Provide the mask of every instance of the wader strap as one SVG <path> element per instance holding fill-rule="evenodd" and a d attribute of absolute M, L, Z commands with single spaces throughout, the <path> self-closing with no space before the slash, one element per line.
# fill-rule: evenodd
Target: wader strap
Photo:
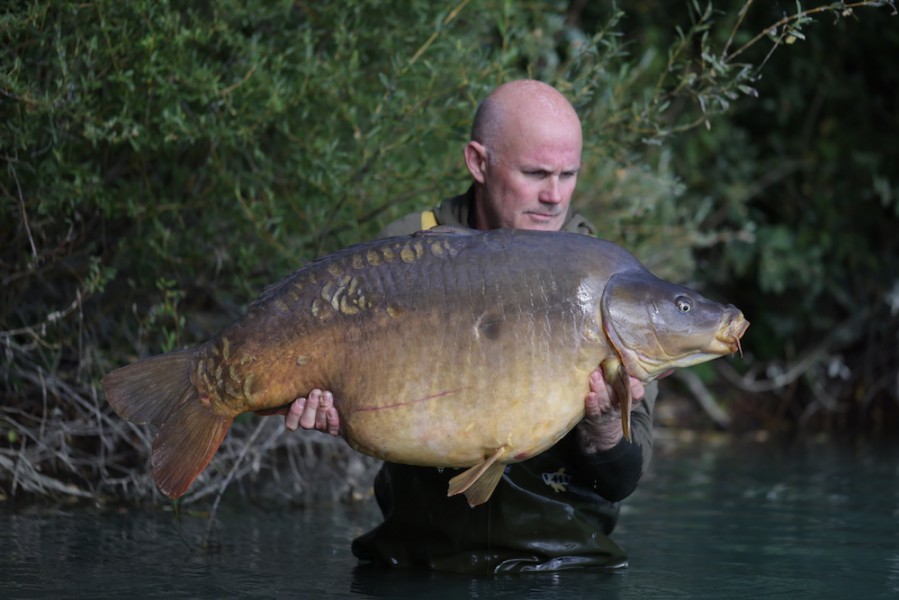
<path fill-rule="evenodd" d="M 421 230 L 428 230 L 438 225 L 435 214 L 433 210 L 429 210 L 421 212 Z"/>

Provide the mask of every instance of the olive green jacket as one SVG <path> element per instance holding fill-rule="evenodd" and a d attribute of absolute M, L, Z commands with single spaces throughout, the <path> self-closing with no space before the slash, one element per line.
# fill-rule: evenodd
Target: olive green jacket
<path fill-rule="evenodd" d="M 472 185 L 465 194 L 446 199 L 433 209 L 433 214 L 437 225 L 450 225 L 474 228 L 474 189 Z M 381 232 L 379 237 L 388 237 L 413 233 L 427 227 L 422 227 L 422 213 L 415 212 L 389 224 Z M 562 228 L 564 231 L 595 235 L 596 231 L 595 227 L 582 216 L 575 213 L 569 213 L 568 217 Z"/>
<path fill-rule="evenodd" d="M 489 502 L 471 509 L 463 496 L 446 497 L 448 481 L 460 471 L 385 463 L 375 480 L 375 495 L 384 516 L 383 524 L 353 541 L 353 553 L 360 559 L 394 567 L 419 567 L 433 570 L 483 574 L 528 571 L 547 571 L 585 567 L 618 568 L 628 564 L 624 551 L 608 537 L 620 516 L 618 502 L 632 492 L 649 463 L 652 451 L 652 412 L 657 391 L 655 384 L 648 386 L 645 399 L 632 411 L 632 443 L 624 441 L 607 451 L 588 456 L 581 451 L 573 431 L 547 451 L 531 459 L 508 466 Z M 433 217 L 416 212 L 384 228 L 383 237 L 413 233 L 432 224 L 469 226 L 474 200 L 472 188 L 465 194 L 444 201 L 433 210 Z M 562 229 L 593 235 L 596 230 L 582 216 L 571 214 Z"/>

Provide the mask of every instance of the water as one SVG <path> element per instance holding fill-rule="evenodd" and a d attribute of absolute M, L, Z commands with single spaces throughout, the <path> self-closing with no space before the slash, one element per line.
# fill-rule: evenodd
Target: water
<path fill-rule="evenodd" d="M 214 548 L 200 549 L 208 521 L 200 515 L 176 517 L 167 511 L 62 509 L 12 512 L 0 507 L 0 598 L 122 598 L 130 595 L 145 598 L 430 598 L 554 599 L 559 598 L 899 598 L 899 446 L 851 445 L 803 441 L 786 444 L 703 440 L 659 442 L 652 470 L 626 504 L 614 539 L 630 553 L 630 568 L 617 573 L 573 572 L 482 578 L 427 573 L 391 572 L 359 567 L 349 551 L 349 541 L 372 525 L 378 516 L 373 506 L 276 510 L 255 506 L 220 510 Z"/>

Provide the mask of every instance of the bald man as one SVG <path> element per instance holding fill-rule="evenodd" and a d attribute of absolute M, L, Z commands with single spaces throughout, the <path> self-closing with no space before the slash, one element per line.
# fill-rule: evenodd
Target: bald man
<path fill-rule="evenodd" d="M 434 570 L 479 573 L 546 571 L 574 568 L 619 568 L 627 565 L 626 554 L 608 537 L 617 522 L 620 500 L 632 493 L 650 460 L 652 449 L 652 413 L 656 392 L 654 383 L 645 390 L 638 380 L 630 380 L 635 401 L 632 411 L 632 442 L 623 439 L 619 409 L 611 400 L 599 369 L 591 375 L 583 420 L 553 448 L 532 459 L 508 466 L 490 501 L 471 509 L 463 496 L 446 497 L 447 482 L 459 471 L 385 463 L 375 480 L 375 493 L 385 522 L 353 542 L 352 551 L 359 559 L 393 567 L 421 567 Z M 569 209 L 581 164 L 582 136 L 580 119 L 569 101 L 555 88 L 534 80 L 517 80 L 500 86 L 479 105 L 463 158 L 474 182 L 465 194 L 445 200 L 431 211 L 411 214 L 383 229 L 381 237 L 406 234 L 436 225 L 458 225 L 483 230 L 506 227 L 595 234 L 595 227 Z M 292 404 L 285 418 L 288 429 L 315 429 L 339 436 L 340 424 L 332 395 L 326 391 L 315 390 Z"/>

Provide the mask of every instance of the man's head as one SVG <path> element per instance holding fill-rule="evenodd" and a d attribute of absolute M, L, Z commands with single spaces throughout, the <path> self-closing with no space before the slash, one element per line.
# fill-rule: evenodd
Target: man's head
<path fill-rule="evenodd" d="M 560 230 L 565 220 L 581 163 L 582 135 L 580 121 L 569 101 L 552 86 L 533 80 L 517 80 L 502 85 L 481 103 L 475 116 L 471 141 L 465 146 L 465 161 L 475 181 L 476 212 L 474 225 L 481 230 L 504 227 L 527 229 Z"/>

